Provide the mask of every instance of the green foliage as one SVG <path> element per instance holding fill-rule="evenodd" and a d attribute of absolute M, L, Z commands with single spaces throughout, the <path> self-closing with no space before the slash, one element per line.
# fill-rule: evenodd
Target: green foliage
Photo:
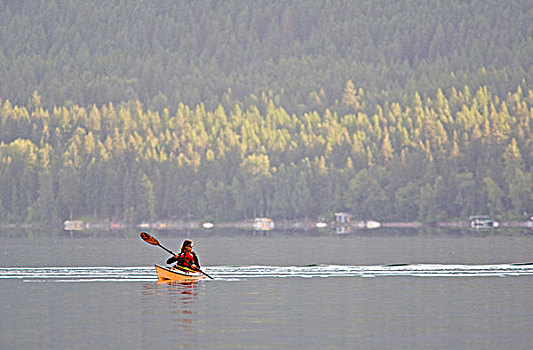
<path fill-rule="evenodd" d="M 181 102 L 193 106 L 202 103 L 210 110 L 221 104 L 229 109 L 235 104 L 256 105 L 263 113 L 270 99 L 290 112 L 300 114 L 309 110 L 324 112 L 326 108 L 342 114 L 364 111 L 369 114 L 374 105 L 395 101 L 404 102 L 417 91 L 423 96 L 432 95 L 439 87 L 445 93 L 468 84 L 473 91 L 484 85 L 500 96 L 522 84 L 531 84 L 532 75 L 531 60 L 533 53 L 532 29 L 533 8 L 529 0 L 499 1 L 459 1 L 388 0 L 288 1 L 144 1 L 136 4 L 129 1 L 29 0 L 0 2 L 0 96 L 18 105 L 25 105 L 37 90 L 47 108 L 72 102 L 86 107 L 139 100 L 152 111 L 176 110 Z"/>
<path fill-rule="evenodd" d="M 0 120 L 10 121 L 2 131 L 5 138 L 0 144 L 0 189 L 1 217 L 2 221 L 34 221 L 46 224 L 82 215 L 133 222 L 145 220 L 212 218 L 218 220 L 235 220 L 265 215 L 280 219 L 327 216 L 338 210 L 348 210 L 360 217 L 382 220 L 418 220 L 431 221 L 463 218 L 474 213 L 485 212 L 502 217 L 519 218 L 532 210 L 531 142 L 533 121 L 533 91 L 508 93 L 504 98 L 495 97 L 484 87 L 473 93 L 466 87 L 449 97 L 439 90 L 434 98 L 423 99 L 416 93 L 408 104 L 392 103 L 379 108 L 372 116 L 364 113 L 340 115 L 329 111 L 290 115 L 271 101 L 265 113 L 253 105 L 244 110 L 237 104 L 228 112 L 221 106 L 210 112 L 203 104 L 191 107 L 182 104 L 175 114 L 142 109 L 140 102 L 115 107 L 111 104 L 88 109 L 75 105 L 45 109 L 34 104 L 32 109 L 12 105 L 6 100 L 0 110 Z M 27 134 L 26 129 L 43 131 Z M 24 128 L 14 121 L 24 120 Z"/>

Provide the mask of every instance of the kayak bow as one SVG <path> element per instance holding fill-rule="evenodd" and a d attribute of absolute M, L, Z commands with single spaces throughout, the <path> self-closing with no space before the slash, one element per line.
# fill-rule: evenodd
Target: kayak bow
<path fill-rule="evenodd" d="M 159 265 L 155 265 L 155 267 L 159 280 L 196 280 L 204 278 L 204 275 L 200 272 L 183 267 L 182 268 L 166 267 Z"/>

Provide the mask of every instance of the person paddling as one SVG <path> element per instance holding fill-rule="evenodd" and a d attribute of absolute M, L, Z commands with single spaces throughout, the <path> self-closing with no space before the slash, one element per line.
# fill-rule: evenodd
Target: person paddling
<path fill-rule="evenodd" d="M 190 240 L 185 240 L 182 245 L 180 253 L 169 258 L 166 262 L 167 264 L 171 264 L 177 261 L 176 267 L 186 267 L 195 270 L 200 270 L 200 266 L 198 258 L 193 250 L 193 242 Z"/>

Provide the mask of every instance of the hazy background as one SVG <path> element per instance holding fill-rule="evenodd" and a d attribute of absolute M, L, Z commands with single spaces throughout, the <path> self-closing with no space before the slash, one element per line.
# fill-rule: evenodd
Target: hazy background
<path fill-rule="evenodd" d="M 533 5 L 525 1 L 196 1 L 98 1 L 1 1 L 0 13 L 0 222 L 57 228 L 67 219 L 79 219 L 100 228 L 162 222 L 169 225 L 185 221 L 235 222 L 268 215 L 276 221 L 331 220 L 335 212 L 346 211 L 358 219 L 372 219 L 382 222 L 464 222 L 472 214 L 489 214 L 502 221 L 526 221 L 532 213 L 532 109 Z"/>

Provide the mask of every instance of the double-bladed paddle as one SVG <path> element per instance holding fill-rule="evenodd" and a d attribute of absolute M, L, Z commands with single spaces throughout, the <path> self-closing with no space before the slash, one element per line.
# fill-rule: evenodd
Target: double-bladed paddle
<path fill-rule="evenodd" d="M 158 246 L 168 252 L 169 254 L 176 255 L 175 253 L 161 245 L 157 239 L 145 232 L 140 232 L 140 237 L 146 242 L 152 245 L 154 245 Z M 197 271 L 201 272 L 203 274 L 209 278 L 214 280 L 214 278 L 210 276 L 206 273 L 199 269 Z"/>

